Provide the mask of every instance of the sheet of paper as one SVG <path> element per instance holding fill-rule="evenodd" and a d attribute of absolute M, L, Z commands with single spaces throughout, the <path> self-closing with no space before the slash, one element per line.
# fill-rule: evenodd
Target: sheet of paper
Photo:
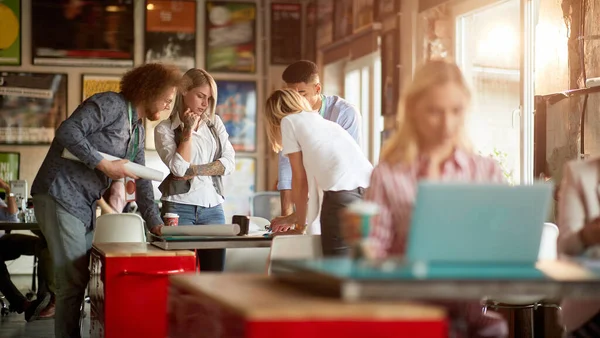
<path fill-rule="evenodd" d="M 129 162 L 124 165 L 132 173 L 140 178 L 156 181 L 163 181 L 163 173 L 157 170 L 143 166 L 133 162 Z M 65 148 L 63 152 L 62 157 L 68 159 L 76 161 L 81 162 L 76 156 L 71 153 Z M 111 155 L 99 152 L 106 160 L 112 161 L 120 159 Z"/>

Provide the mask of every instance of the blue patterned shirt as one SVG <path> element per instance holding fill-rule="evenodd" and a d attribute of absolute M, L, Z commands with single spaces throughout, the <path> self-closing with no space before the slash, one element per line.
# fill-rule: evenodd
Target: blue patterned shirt
<path fill-rule="evenodd" d="M 102 159 L 101 152 L 125 159 L 133 158 L 133 162 L 144 165 L 145 161 L 144 145 L 145 141 L 145 134 L 143 126 L 134 109 L 132 109 L 132 124 L 130 129 L 128 109 L 129 102 L 119 93 L 107 92 L 94 95 L 82 103 L 67 120 L 60 125 L 46 157 L 32 185 L 31 194 L 48 194 L 70 213 L 79 219 L 88 227 L 94 227 L 96 202 L 110 185 L 111 181 L 105 174 L 95 168 Z M 158 209 L 154 202 L 153 189 L 150 180 L 138 179 L 136 183 L 136 201 L 143 217 L 149 228 L 162 224 Z M 66 159 L 61 156 L 65 147 L 83 163 Z M 137 153 L 134 154 L 133 140 L 136 133 L 132 132 L 137 127 L 138 140 Z"/>
<path fill-rule="evenodd" d="M 341 126 L 360 144 L 361 130 L 361 125 L 360 114 L 356 108 L 356 107 L 338 96 L 324 96 L 322 114 L 325 119 L 335 122 Z M 282 155 L 282 152 L 279 153 L 278 176 L 277 190 L 291 190 L 292 184 L 292 171 L 290 162 L 288 157 Z"/>

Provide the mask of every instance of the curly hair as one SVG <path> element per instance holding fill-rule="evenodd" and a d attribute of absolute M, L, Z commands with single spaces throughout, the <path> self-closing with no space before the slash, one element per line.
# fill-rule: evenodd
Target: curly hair
<path fill-rule="evenodd" d="M 181 72 L 176 66 L 157 63 L 150 63 L 132 69 L 123 76 L 120 83 L 121 91 L 125 98 L 136 105 L 141 104 L 147 104 L 159 99 L 160 95 L 170 88 L 179 86 L 181 78 Z"/>

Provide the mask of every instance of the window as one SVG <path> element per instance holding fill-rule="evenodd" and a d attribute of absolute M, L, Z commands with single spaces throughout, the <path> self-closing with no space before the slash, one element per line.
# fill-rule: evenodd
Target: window
<path fill-rule="evenodd" d="M 533 12 L 534 2 L 529 0 L 507 0 L 503 1 L 485 0 L 470 0 L 454 7 L 455 25 L 456 59 L 473 91 L 472 111 L 469 117 L 468 130 L 475 149 L 483 155 L 495 157 L 500 163 L 508 180 L 513 183 L 531 183 L 533 178 L 533 58 L 531 53 L 533 40 L 533 20 L 528 20 Z M 522 17 L 524 24 L 524 30 L 521 25 Z M 525 49 L 521 48 L 521 40 Z"/>
<path fill-rule="evenodd" d="M 381 114 L 381 62 L 379 53 L 374 53 L 346 63 L 344 71 L 344 98 L 358 108 L 361 114 L 361 122 L 362 134 L 360 146 L 367 158 L 375 165 L 378 161 L 381 143 L 381 133 L 383 130 L 383 118 Z"/>

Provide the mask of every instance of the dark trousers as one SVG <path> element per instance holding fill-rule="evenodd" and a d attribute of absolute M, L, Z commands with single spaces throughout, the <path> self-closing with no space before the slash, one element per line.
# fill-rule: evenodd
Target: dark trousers
<path fill-rule="evenodd" d="M 174 213 L 179 215 L 179 226 L 192 226 L 190 225 L 200 226 L 210 224 L 225 224 L 224 212 L 221 204 L 213 207 L 205 207 L 175 203 L 167 201 L 163 201 L 162 214 L 169 213 Z M 226 253 L 225 249 L 204 249 L 197 251 L 197 259 L 200 265 L 200 271 L 210 272 L 222 272 L 224 268 Z"/>
<path fill-rule="evenodd" d="M 54 292 L 53 273 L 50 257 L 46 242 L 44 238 L 30 235 L 18 234 L 6 234 L 0 238 L 0 291 L 6 298 L 13 309 L 19 312 L 23 312 L 23 305 L 27 299 L 23 295 L 12 282 L 10 276 L 6 263 L 6 261 L 11 261 L 17 259 L 22 255 L 33 256 L 37 256 L 39 260 L 38 267 L 38 288 L 37 292 L 38 296 L 43 295 L 51 291 Z"/>
<path fill-rule="evenodd" d="M 362 200 L 365 189 L 360 187 L 356 189 L 347 191 L 325 191 L 324 193 L 320 217 L 321 229 L 321 239 L 323 255 L 326 257 L 337 256 L 343 256 L 349 254 L 349 246 L 344 242 L 341 231 L 341 225 L 340 212 L 355 201 Z"/>

